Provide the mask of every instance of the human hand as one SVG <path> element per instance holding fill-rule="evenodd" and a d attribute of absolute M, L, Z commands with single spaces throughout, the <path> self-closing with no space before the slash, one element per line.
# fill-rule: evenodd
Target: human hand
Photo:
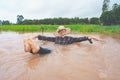
<path fill-rule="evenodd" d="M 88 40 L 92 45 L 93 41 L 92 43 L 92 38 L 89 38 L 88 36 Z"/>
<path fill-rule="evenodd" d="M 100 41 L 100 39 L 93 37 L 88 37 L 88 39 L 95 40 L 96 41 Z"/>
<path fill-rule="evenodd" d="M 88 39 L 89 39 L 100 42 L 100 43 L 104 44 L 106 42 L 104 41 L 101 39 L 100 39 L 93 37 L 88 37 Z"/>

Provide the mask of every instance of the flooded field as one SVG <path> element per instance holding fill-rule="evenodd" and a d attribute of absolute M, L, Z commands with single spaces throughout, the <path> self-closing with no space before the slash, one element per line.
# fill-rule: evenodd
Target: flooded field
<path fill-rule="evenodd" d="M 63 46 L 55 44 L 51 42 L 44 42 L 44 45 L 42 41 L 36 41 L 42 46 L 48 48 L 52 50 L 52 52 L 51 54 L 43 55 L 33 55 L 29 53 L 24 53 L 23 39 L 28 36 L 31 37 L 36 35 L 40 33 L 31 33 L 21 34 L 13 32 L 1 32 L 0 35 L 0 80 L 120 80 L 120 42 L 118 39 L 114 39 L 111 37 L 99 35 L 93 35 L 103 40 L 102 44 L 101 42 L 99 42 L 93 41 L 93 44 L 89 44 L 89 42 L 88 41 L 80 43 L 78 43 L 70 45 Z M 52 36 L 53 36 L 52 33 L 47 33 L 43 35 Z M 77 36 L 75 37 L 82 36 L 83 36 L 83 34 L 81 35 L 75 34 L 71 36 Z M 93 36 L 92 34 L 89 36 Z"/>

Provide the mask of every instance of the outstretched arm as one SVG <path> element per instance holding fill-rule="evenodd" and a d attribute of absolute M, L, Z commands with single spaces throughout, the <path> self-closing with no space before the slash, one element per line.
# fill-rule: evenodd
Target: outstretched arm
<path fill-rule="evenodd" d="M 92 38 L 90 38 L 86 36 L 83 37 L 73 38 L 73 42 L 77 42 L 88 41 L 92 44 L 93 43 L 91 39 Z"/>
<path fill-rule="evenodd" d="M 39 38 L 37 39 L 39 40 L 43 40 L 48 41 L 55 42 L 55 37 L 50 37 L 38 35 L 38 36 L 33 37 L 33 39 Z"/>
<path fill-rule="evenodd" d="M 83 37 L 73 38 L 73 41 L 76 42 L 88 41 L 92 44 L 93 43 L 92 40 L 97 41 L 103 41 L 95 37 L 93 37 L 87 36 L 89 37 L 85 36 Z"/>

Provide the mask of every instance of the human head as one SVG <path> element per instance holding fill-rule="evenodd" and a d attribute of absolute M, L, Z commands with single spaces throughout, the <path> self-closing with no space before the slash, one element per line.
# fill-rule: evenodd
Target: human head
<path fill-rule="evenodd" d="M 71 29 L 70 28 L 66 28 L 63 26 L 59 26 L 56 31 L 56 36 L 61 36 L 61 37 L 66 35 L 70 33 L 71 31 Z"/>

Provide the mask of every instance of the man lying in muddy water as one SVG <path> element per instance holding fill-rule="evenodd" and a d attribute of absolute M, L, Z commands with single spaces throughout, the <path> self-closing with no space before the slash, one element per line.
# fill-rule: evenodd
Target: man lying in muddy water
<path fill-rule="evenodd" d="M 70 28 L 66 28 L 63 26 L 59 26 L 55 34 L 56 37 L 50 37 L 39 35 L 32 38 L 34 39 L 38 38 L 38 40 L 43 40 L 48 41 L 55 42 L 55 44 L 65 45 L 70 44 L 77 42 L 88 41 L 92 44 L 93 43 L 92 40 L 94 40 L 98 41 L 100 40 L 94 37 L 85 36 L 83 37 L 77 37 L 65 36 L 71 32 L 71 29 Z"/>
<path fill-rule="evenodd" d="M 71 32 L 71 29 L 70 28 L 66 28 L 63 26 L 59 26 L 55 34 L 56 37 L 51 37 L 43 36 L 39 35 L 32 38 L 34 39 L 38 38 L 39 40 L 43 40 L 48 41 L 55 42 L 55 44 L 65 45 L 70 44 L 77 42 L 88 41 L 92 44 L 92 42 L 93 44 L 92 39 L 98 41 L 100 40 L 94 37 L 86 37 L 88 36 L 81 37 L 77 37 L 77 38 L 69 36 L 65 36 Z M 35 45 L 35 43 L 31 40 L 33 39 L 27 38 L 24 39 L 25 52 L 29 52 L 33 54 L 39 53 L 37 54 L 44 54 L 52 52 L 51 51 L 51 50 L 44 48 L 37 46 L 39 45 Z"/>

